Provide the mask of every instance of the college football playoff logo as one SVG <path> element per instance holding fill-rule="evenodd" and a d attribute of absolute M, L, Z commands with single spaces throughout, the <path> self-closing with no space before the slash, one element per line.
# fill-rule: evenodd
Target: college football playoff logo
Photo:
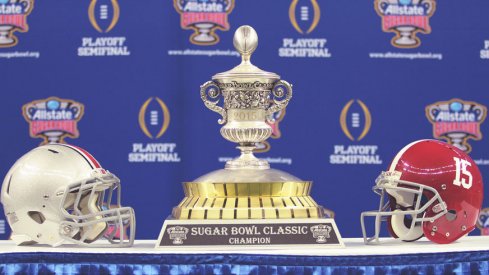
<path fill-rule="evenodd" d="M 330 164 L 367 165 L 375 164 L 376 165 L 382 164 L 383 162 L 378 153 L 379 146 L 375 144 L 364 144 L 364 142 L 359 143 L 366 137 L 370 130 L 372 123 L 372 119 L 371 114 L 366 104 L 361 99 L 350 99 L 344 106 L 341 111 L 339 120 L 341 129 L 346 137 L 356 144 L 335 144 L 333 147 L 333 152 L 329 157 Z"/>
<path fill-rule="evenodd" d="M 468 153 L 471 151 L 471 147 L 468 143 L 468 139 L 480 140 L 482 137 L 480 126 L 487 116 L 487 108 L 483 105 L 475 102 L 460 100 L 462 99 L 454 99 L 447 101 L 442 101 L 431 104 L 426 107 L 426 116 L 433 126 L 433 136 L 437 139 L 444 139 L 450 144 Z"/>
<path fill-rule="evenodd" d="M 170 120 L 170 115 L 169 110 L 166 104 L 160 98 L 156 97 L 149 97 L 143 104 L 140 109 L 138 117 L 139 125 L 144 134 L 151 139 L 157 139 L 161 137 L 165 133 L 169 126 Z M 153 100 L 156 101 L 157 105 L 153 107 L 154 108 L 149 108 L 150 104 Z M 150 128 L 158 128 L 155 134 L 151 134 Z M 147 121 L 149 120 L 149 128 Z M 149 110 L 148 114 L 148 108 Z"/>
<path fill-rule="evenodd" d="M 119 19 L 120 13 L 120 9 L 117 0 L 110 0 L 111 6 L 109 10 L 109 6 L 107 3 L 99 4 L 99 0 L 91 0 L 88 11 L 89 19 L 91 24 L 97 31 L 101 33 L 105 33 L 109 32 L 114 28 L 117 23 Z M 111 22 L 107 24 L 102 24 L 106 21 Z M 109 14 L 111 14 L 111 18 L 109 18 Z M 102 30 L 101 24 L 104 28 Z"/>
<path fill-rule="evenodd" d="M 181 18 L 180 22 L 182 29 L 190 29 L 195 32 L 190 37 L 190 42 L 199 45 L 216 45 L 219 41 L 219 37 L 215 32 L 216 28 L 227 32 L 230 28 L 230 25 L 228 21 L 228 16 L 234 8 L 234 0 L 174 0 L 174 6 Z"/>
<path fill-rule="evenodd" d="M 359 141 L 363 139 L 368 133 L 370 129 L 372 121 L 370 112 L 368 108 L 365 103 L 358 99 L 354 100 L 352 99 L 344 106 L 341 112 L 340 117 L 340 122 L 341 128 L 344 134 L 352 141 Z M 352 106 L 355 102 L 359 105 L 363 113 L 363 129 L 361 126 L 361 113 L 353 111 L 350 115 L 350 110 Z M 352 135 L 352 131 L 350 129 L 349 124 L 354 129 L 358 128 L 362 128 L 360 134 L 356 138 Z M 352 123 L 347 123 L 349 119 Z"/>
<path fill-rule="evenodd" d="M 15 31 L 24 32 L 28 32 L 27 17 L 31 12 L 34 6 L 34 0 L 0 0 L 0 48 L 5 47 L 12 47 L 18 44 L 18 40 L 14 33 Z"/>
<path fill-rule="evenodd" d="M 319 22 L 321 13 L 319 5 L 316 0 L 300 0 L 293 0 L 289 8 L 289 17 L 290 21 L 293 26 L 299 33 L 304 34 L 308 34 L 312 32 L 317 26 Z M 308 25 L 308 28 L 300 28 L 304 25 Z"/>
<path fill-rule="evenodd" d="M 401 48 L 415 48 L 420 46 L 421 42 L 417 35 L 418 32 L 428 34 L 431 32 L 431 27 L 429 21 L 431 17 L 434 13 L 436 8 L 436 4 L 435 0 L 375 0 L 374 2 L 375 10 L 382 19 L 382 28 L 384 32 L 392 32 L 396 33 L 396 36 L 392 38 L 391 43 L 394 47 Z"/>
<path fill-rule="evenodd" d="M 30 136 L 34 138 L 39 137 L 43 138 L 45 140 L 41 144 L 56 143 L 64 143 L 64 138 L 67 136 L 73 138 L 77 138 L 79 135 L 77 124 L 84 114 L 84 105 L 73 100 L 67 99 L 62 99 L 55 97 L 51 97 L 46 99 L 36 100 L 26 104 L 22 108 L 24 118 L 29 124 L 29 128 Z"/>

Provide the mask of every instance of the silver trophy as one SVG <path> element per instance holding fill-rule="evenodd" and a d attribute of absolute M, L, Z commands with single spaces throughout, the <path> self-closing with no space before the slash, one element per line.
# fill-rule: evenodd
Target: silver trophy
<path fill-rule="evenodd" d="M 16 26 L 9 24 L 0 24 L 0 47 L 9 47 L 14 45 L 17 43 L 17 39 L 13 34 L 13 32 L 16 27 Z M 33 5 L 33 0 L 9 0 L 5 1 L 0 1 L 0 5 L 17 4 L 22 4 L 26 15 L 29 14 L 32 9 Z"/>
<path fill-rule="evenodd" d="M 236 245 L 245 246 L 252 244 L 266 247 L 286 245 L 300 245 L 328 247 L 341 247 L 343 244 L 331 212 L 325 209 L 310 196 L 312 182 L 302 180 L 286 172 L 271 168 L 267 161 L 254 157 L 253 152 L 259 143 L 270 137 L 273 131 L 269 124 L 273 119 L 273 114 L 285 108 L 292 96 L 292 86 L 274 73 L 264 71 L 251 64 L 250 58 L 258 44 L 258 36 L 251 26 L 241 26 L 235 33 L 233 44 L 242 57 L 241 64 L 228 71 L 214 75 L 211 80 L 201 86 L 200 94 L 205 106 L 221 115 L 219 123 L 223 125 L 220 132 L 225 139 L 238 144 L 241 155 L 237 158 L 227 162 L 224 169 L 215 170 L 183 184 L 185 196 L 181 202 L 173 208 L 172 215 L 165 220 L 156 247 L 183 249 L 187 247 L 211 249 L 236 249 Z M 253 243 L 246 241 L 236 242 L 236 235 L 213 235 L 208 233 L 221 229 L 225 231 L 247 232 L 245 238 L 237 239 L 258 240 Z M 303 231 L 283 237 L 270 233 L 285 225 L 299 227 Z M 175 235 L 165 229 L 177 226 L 190 229 L 185 239 L 181 238 L 175 243 Z M 206 228 L 202 234 L 198 234 L 198 228 Z M 323 230 L 331 227 L 331 232 Z"/>
<path fill-rule="evenodd" d="M 258 37 L 254 29 L 249 26 L 241 26 L 236 32 L 233 41 L 235 47 L 242 57 L 242 63 L 231 70 L 214 75 L 211 80 L 201 86 L 201 98 L 209 109 L 223 115 L 219 122 L 225 125 L 220 129 L 221 134 L 225 139 L 240 144 L 236 147 L 242 152 L 239 157 L 226 163 L 225 169 L 269 169 L 270 167 L 267 161 L 256 158 L 253 154 L 256 144 L 264 141 L 272 135 L 272 129 L 267 122 L 273 122 L 273 114 L 285 108 L 292 96 L 292 86 L 284 80 L 280 80 L 280 76 L 274 73 L 263 71 L 251 63 L 250 58 L 258 44 Z M 218 105 L 222 98 L 224 102 L 223 107 Z"/>

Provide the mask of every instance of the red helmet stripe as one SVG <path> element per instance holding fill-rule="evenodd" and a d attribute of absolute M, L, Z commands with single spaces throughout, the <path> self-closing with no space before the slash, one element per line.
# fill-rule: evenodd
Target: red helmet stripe
<path fill-rule="evenodd" d="M 90 165 L 91 163 L 94 168 L 101 168 L 101 166 L 97 160 L 88 152 L 82 148 L 72 145 L 64 144 L 62 144 L 78 152 L 89 161 Z"/>
<path fill-rule="evenodd" d="M 420 142 L 428 140 L 426 139 L 422 140 L 419 140 L 412 142 L 401 149 L 395 157 L 392 162 L 389 168 L 389 171 L 395 171 L 396 168 L 399 161 L 405 152 L 414 145 Z"/>

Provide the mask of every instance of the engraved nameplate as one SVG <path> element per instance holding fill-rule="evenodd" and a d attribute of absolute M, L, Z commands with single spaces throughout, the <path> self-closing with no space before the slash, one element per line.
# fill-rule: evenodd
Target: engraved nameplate
<path fill-rule="evenodd" d="M 169 219 L 165 221 L 157 243 L 155 248 L 184 247 L 198 247 L 207 248 L 212 247 L 221 248 L 238 249 L 242 247 L 274 247 L 289 246 L 340 247 L 344 246 L 334 220 L 327 218 L 321 218 L 319 219 L 288 219 L 266 220 L 177 220 Z"/>

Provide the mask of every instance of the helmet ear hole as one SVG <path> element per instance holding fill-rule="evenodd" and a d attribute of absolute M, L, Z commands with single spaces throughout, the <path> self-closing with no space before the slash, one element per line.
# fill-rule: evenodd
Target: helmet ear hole
<path fill-rule="evenodd" d="M 445 216 L 448 221 L 452 221 L 456 219 L 457 217 L 456 211 L 454 210 L 448 210 L 448 211 L 445 215 Z"/>
<path fill-rule="evenodd" d="M 39 224 L 43 224 L 46 219 L 42 213 L 38 211 L 29 211 L 28 213 L 29 217 L 37 223 Z"/>

